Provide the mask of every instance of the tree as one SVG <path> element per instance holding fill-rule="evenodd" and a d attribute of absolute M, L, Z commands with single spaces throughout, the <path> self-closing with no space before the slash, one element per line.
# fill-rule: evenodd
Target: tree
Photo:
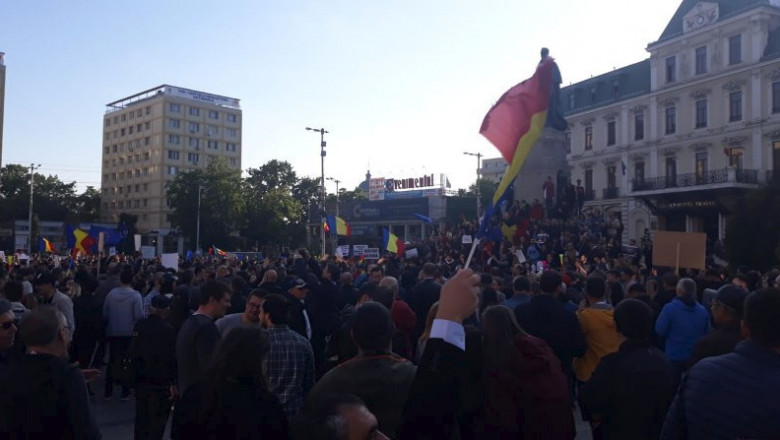
<path fill-rule="evenodd" d="M 171 222 L 194 247 L 197 240 L 197 219 L 200 215 L 200 239 L 201 247 L 206 247 L 212 244 L 227 247 L 235 247 L 239 244 L 236 236 L 243 224 L 245 209 L 242 191 L 242 181 L 240 171 L 230 167 L 224 158 L 220 158 L 204 169 L 198 169 L 181 173 L 167 184 L 167 195 L 172 207 Z M 200 212 L 198 212 L 198 195 L 199 187 L 201 191 Z"/>
<path fill-rule="evenodd" d="M 769 269 L 775 265 L 780 259 L 780 228 L 777 227 L 776 220 L 780 214 L 780 183 L 774 181 L 768 185 L 757 190 L 746 197 L 739 199 L 727 224 L 724 242 L 729 263 L 733 267 L 743 266 L 762 271 Z"/>
<path fill-rule="evenodd" d="M 489 206 L 490 203 L 492 203 L 492 199 L 497 187 L 496 183 L 488 179 L 481 178 L 478 180 L 479 188 L 480 202 L 483 207 Z M 465 195 L 473 197 L 476 195 L 476 184 L 471 184 Z"/>
<path fill-rule="evenodd" d="M 76 182 L 64 183 L 56 176 L 45 176 L 35 172 L 34 176 L 33 211 L 43 221 L 76 221 L 77 205 Z M 4 224 L 9 224 L 16 220 L 27 220 L 29 213 L 29 199 L 30 193 L 29 168 L 18 164 L 8 164 L 0 170 L 2 186 L 0 192 L 2 199 L 0 206 L 0 211 Z"/>
<path fill-rule="evenodd" d="M 285 161 L 272 160 L 257 168 L 249 168 L 244 191 L 244 199 L 246 203 L 246 221 L 242 235 L 253 242 L 259 244 L 287 245 L 292 244 L 295 237 L 294 229 L 302 214 L 302 205 L 294 196 L 294 191 L 304 198 L 311 198 L 311 181 L 306 181 L 303 186 L 298 185 L 299 181 L 291 165 Z"/>
<path fill-rule="evenodd" d="M 101 198 L 100 193 L 97 189 L 92 186 L 88 186 L 84 192 L 78 196 L 76 201 L 77 205 L 78 219 L 81 222 L 96 222 L 100 221 L 100 202 Z"/>

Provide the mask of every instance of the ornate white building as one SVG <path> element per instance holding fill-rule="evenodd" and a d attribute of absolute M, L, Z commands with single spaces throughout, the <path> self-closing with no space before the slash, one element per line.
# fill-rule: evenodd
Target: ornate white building
<path fill-rule="evenodd" d="M 771 179 L 773 170 L 780 167 L 780 0 L 728 0 L 704 2 L 684 0 L 658 40 L 648 45 L 649 59 L 564 88 L 561 92 L 562 103 L 569 125 L 566 135 L 567 155 L 572 181 L 580 179 L 590 199 L 585 206 L 620 214 L 624 227 L 624 239 L 639 239 L 646 228 L 707 233 L 710 239 L 722 239 L 725 229 L 725 220 L 735 207 L 735 201 Z"/>

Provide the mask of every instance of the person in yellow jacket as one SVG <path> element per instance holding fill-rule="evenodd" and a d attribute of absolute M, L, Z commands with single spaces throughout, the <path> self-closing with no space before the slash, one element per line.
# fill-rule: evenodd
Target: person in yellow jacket
<path fill-rule="evenodd" d="M 577 313 L 586 342 L 587 348 L 584 356 L 574 360 L 574 369 L 576 377 L 580 382 L 587 382 L 603 357 L 608 354 L 616 352 L 624 338 L 618 334 L 614 320 L 613 306 L 606 301 L 606 282 L 602 277 L 592 276 L 585 283 L 585 299 Z"/>

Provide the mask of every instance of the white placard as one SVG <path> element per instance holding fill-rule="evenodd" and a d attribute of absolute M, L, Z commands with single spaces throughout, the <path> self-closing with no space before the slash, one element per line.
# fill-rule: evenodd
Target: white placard
<path fill-rule="evenodd" d="M 417 248 L 413 248 L 405 251 L 405 257 L 408 258 L 413 258 L 419 256 Z"/>
<path fill-rule="evenodd" d="M 172 268 L 178 272 L 179 266 L 178 268 L 179 262 L 179 255 L 176 253 L 165 253 L 161 255 L 161 264 L 166 268 Z"/>
<path fill-rule="evenodd" d="M 527 260 L 522 250 L 517 249 L 516 252 L 517 257 L 520 264 L 525 263 Z"/>
<path fill-rule="evenodd" d="M 363 256 L 368 248 L 368 245 L 354 245 L 353 248 L 353 256 L 358 257 Z"/>
<path fill-rule="evenodd" d="M 4 264 L 7 260 L 4 251 L 1 251 L 0 249 L 0 261 L 1 259 Z"/>
<path fill-rule="evenodd" d="M 141 235 L 139 234 L 135 234 L 134 237 L 135 250 L 136 252 L 140 250 L 141 250 Z"/>
<path fill-rule="evenodd" d="M 156 254 L 156 250 L 154 246 L 141 246 L 141 251 L 143 260 L 144 259 L 152 259 L 154 258 Z"/>
<path fill-rule="evenodd" d="M 364 255 L 366 259 L 370 259 L 377 260 L 379 259 L 379 248 L 367 248 L 363 254 Z"/>
<path fill-rule="evenodd" d="M 337 247 L 337 251 L 336 255 L 339 256 L 344 257 L 349 256 L 350 246 L 348 245 L 342 245 Z"/>
<path fill-rule="evenodd" d="M 108 251 L 108 255 L 111 256 L 117 255 L 116 254 L 116 247 L 109 247 Z"/>
<path fill-rule="evenodd" d="M 470 235 L 463 235 L 462 238 L 462 244 L 472 244 L 472 236 Z"/>

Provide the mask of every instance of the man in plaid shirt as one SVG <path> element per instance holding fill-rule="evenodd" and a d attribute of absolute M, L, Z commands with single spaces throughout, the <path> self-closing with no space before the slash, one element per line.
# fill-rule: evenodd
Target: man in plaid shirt
<path fill-rule="evenodd" d="M 262 322 L 268 331 L 270 348 L 266 361 L 266 372 L 269 390 L 279 398 L 289 420 L 295 417 L 303 407 L 306 396 L 314 384 L 315 378 L 314 358 L 311 346 L 307 339 L 288 327 L 289 301 L 279 294 L 268 294 L 263 305 Z"/>

